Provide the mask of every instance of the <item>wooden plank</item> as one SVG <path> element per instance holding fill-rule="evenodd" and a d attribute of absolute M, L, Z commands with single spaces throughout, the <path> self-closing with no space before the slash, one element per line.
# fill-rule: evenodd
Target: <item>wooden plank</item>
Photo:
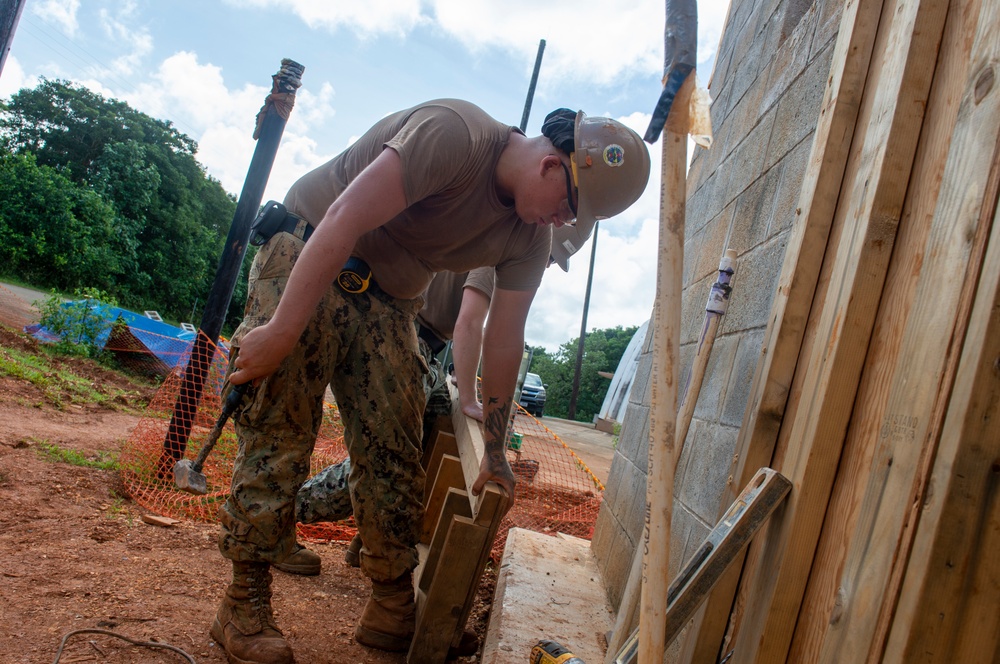
<path fill-rule="evenodd" d="M 467 594 L 467 588 L 478 586 L 477 559 L 468 553 L 488 547 L 488 530 L 465 517 L 455 516 L 451 520 L 444 538 L 441 557 L 437 563 L 438 570 L 426 592 L 424 610 L 418 612 L 414 636 L 406 660 L 410 664 L 438 664 L 447 660 L 448 650 L 465 621 L 461 617 Z"/>
<path fill-rule="evenodd" d="M 471 488 L 479 474 L 485 446 L 479 422 L 465 415 L 462 411 L 456 388 L 448 382 L 452 398 L 452 421 L 454 426 L 456 442 L 464 474 L 466 487 Z M 474 518 L 486 504 L 487 513 L 491 514 L 497 504 L 504 505 L 503 509 L 513 501 L 513 496 L 506 496 L 504 491 L 494 482 L 488 482 L 479 496 L 474 496 L 470 490 L 468 494 L 471 512 Z"/>
<path fill-rule="evenodd" d="M 479 551 L 478 560 L 473 556 L 471 549 L 466 555 L 470 560 L 475 560 L 473 574 L 465 588 L 465 596 L 458 612 L 458 621 L 459 631 L 455 635 L 458 639 L 470 616 L 481 581 L 492 552 L 492 546 L 495 540 L 499 527 L 506 512 L 501 495 L 498 491 L 495 495 L 496 500 L 494 504 L 492 517 L 487 524 L 483 518 L 486 510 L 480 510 L 480 516 L 474 523 L 483 530 L 483 543 Z"/>
<path fill-rule="evenodd" d="M 920 523 L 887 648 L 885 661 L 960 662 L 972 664 L 996 662 L 1000 647 L 1000 558 L 996 553 L 1000 546 L 1000 421 L 1000 371 L 997 364 L 1000 353 L 1000 220 L 994 218 L 993 236 L 962 359 L 931 481 L 932 490 L 924 503 Z"/>
<path fill-rule="evenodd" d="M 810 572 L 879 303 L 908 184 L 941 36 L 946 0 L 901 0 L 887 2 L 883 8 L 869 85 L 872 94 L 866 96 L 845 187 L 836 213 L 834 233 L 823 270 L 829 281 L 819 300 L 823 307 L 810 316 L 811 338 L 807 339 L 793 389 L 794 407 L 781 429 L 775 467 L 796 485 L 782 518 L 751 555 L 740 592 L 747 602 L 739 623 L 734 646 L 742 661 L 768 662 L 785 661 Z"/>
<path fill-rule="evenodd" d="M 446 454 L 456 457 L 459 456 L 456 439 L 453 431 L 446 431 L 438 429 L 435 434 L 431 443 L 428 448 L 424 450 L 424 458 L 422 463 L 427 477 L 432 477 L 437 473 L 437 469 L 440 464 L 441 457 Z"/>
<path fill-rule="evenodd" d="M 424 521 L 422 535 L 420 541 L 427 544 L 431 543 L 449 489 L 455 488 L 465 492 L 464 477 L 459 458 L 446 454 L 439 457 L 438 467 L 431 484 L 425 490 Z"/>
<path fill-rule="evenodd" d="M 950 5 L 927 112 L 891 264 L 836 479 L 788 661 L 820 662 L 824 643 L 847 637 L 856 644 L 884 642 L 884 636 L 877 636 L 876 616 L 869 615 L 858 630 L 842 631 L 850 621 L 848 614 L 859 612 L 854 596 L 864 586 L 866 598 L 894 596 L 887 569 L 870 585 L 857 583 L 858 559 L 844 577 L 849 549 L 870 541 L 874 510 L 893 511 L 903 520 L 912 505 L 908 492 L 919 447 L 909 442 L 908 433 L 920 434 L 905 424 L 917 421 L 928 431 L 940 430 L 924 416 L 932 410 L 938 382 L 945 382 L 941 373 L 935 380 L 935 368 L 953 370 L 955 357 L 945 364 L 948 329 L 957 317 L 950 311 L 957 300 L 968 254 L 961 258 L 934 243 L 949 242 L 939 228 L 936 242 L 932 237 L 932 223 L 951 228 L 951 222 L 934 219 L 967 72 L 971 39 L 978 17 L 978 0 L 958 0 Z M 902 494 L 895 496 L 886 484 L 873 484 L 873 478 L 884 474 L 873 463 L 883 430 L 891 436 L 881 442 L 895 448 L 891 471 Z M 900 542 L 897 558 L 906 556 L 904 539 L 885 535 L 900 529 L 883 521 L 875 548 L 893 547 Z M 914 301 L 935 302 L 933 312 L 924 306 L 924 319 Z M 842 661 L 862 661 L 865 654 L 857 654 Z M 879 506 L 871 502 L 877 495 L 886 497 Z"/>
<path fill-rule="evenodd" d="M 869 68 L 882 0 L 859 0 L 845 4 L 843 11 L 819 118 L 799 198 L 798 218 L 790 233 L 778 289 L 772 302 L 771 312 L 737 444 L 738 452 L 726 491 L 720 499 L 720 507 L 728 505 L 759 468 L 771 465 L 779 427 L 782 420 L 832 224 Z M 716 586 L 683 640 L 681 662 L 714 662 L 719 654 L 739 578 L 738 564 Z"/>
<path fill-rule="evenodd" d="M 491 482 L 484 488 L 479 505 L 479 510 L 475 517 L 475 524 L 483 528 L 485 532 L 485 542 L 478 552 L 474 576 L 467 587 L 466 598 L 459 616 L 459 625 L 464 627 L 471 612 L 479 585 L 491 555 L 494 542 L 504 517 L 508 511 L 510 500 L 507 495 Z M 467 555 L 471 558 L 473 552 L 469 551 Z M 475 422 L 471 417 L 466 419 Z"/>
<path fill-rule="evenodd" d="M 1000 224 L 997 218 L 997 200 L 1000 181 L 1000 94 L 995 86 L 995 71 L 1000 46 L 994 38 L 1000 26 L 1000 6 L 984 1 L 973 47 L 970 73 L 952 153 L 956 163 L 949 162 L 946 210 L 968 216 L 976 211 L 980 188 L 973 185 L 991 174 L 978 205 L 988 238 L 980 278 L 965 280 L 977 286 L 970 298 L 970 316 L 957 372 L 926 494 L 922 496 L 920 518 L 889 634 L 885 657 L 894 661 L 919 660 L 925 662 L 996 662 L 1000 648 L 1000 606 L 995 599 L 1000 593 L 1000 558 L 995 554 L 1000 541 L 1000 427 L 996 425 L 1000 411 Z M 989 162 L 985 159 L 990 146 L 994 148 Z"/>
<path fill-rule="evenodd" d="M 422 570 L 419 578 L 415 583 L 417 589 L 425 594 L 432 585 L 436 573 L 439 568 L 438 562 L 444 554 L 444 549 L 446 545 L 448 529 L 454 518 L 459 517 L 471 518 L 467 493 L 463 490 L 451 488 L 447 492 L 444 503 L 440 511 L 431 542 L 428 548 L 426 558 L 423 562 Z M 467 557 L 470 552 L 464 552 Z M 418 604 L 418 613 L 421 608 Z"/>

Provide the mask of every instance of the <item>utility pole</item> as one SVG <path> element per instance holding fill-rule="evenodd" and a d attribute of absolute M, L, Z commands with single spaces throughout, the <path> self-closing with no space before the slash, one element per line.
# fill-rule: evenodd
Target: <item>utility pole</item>
<path fill-rule="evenodd" d="M 519 127 L 523 133 L 526 130 L 534 95 L 546 42 L 542 38 L 539 43 L 532 75 L 527 93 L 521 121 Z M 531 364 L 532 352 L 525 343 L 515 387 L 511 412 L 511 419 L 516 414 L 525 376 Z"/>
<path fill-rule="evenodd" d="M 522 132 L 526 131 L 529 116 L 540 69 L 542 58 L 546 43 L 544 39 L 540 39 L 532 76 L 530 81 L 525 104 L 523 111 L 521 122 L 519 126 Z"/>
<path fill-rule="evenodd" d="M 0 73 L 2 73 L 21 14 L 24 8 L 25 0 L 0 0 L 0 49 Z"/>
<path fill-rule="evenodd" d="M 596 253 L 596 247 L 599 225 L 599 221 L 595 223 L 589 269 L 581 327 L 573 385 L 568 410 L 568 419 L 573 420 L 576 414 L 576 406 L 581 376 L 587 320 L 593 277 Z"/>

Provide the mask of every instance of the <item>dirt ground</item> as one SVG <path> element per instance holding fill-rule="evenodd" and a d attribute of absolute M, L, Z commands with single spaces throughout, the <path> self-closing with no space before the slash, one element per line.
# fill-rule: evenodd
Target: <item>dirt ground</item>
<path fill-rule="evenodd" d="M 117 453 L 156 388 L 135 385 L 117 373 L 81 359 L 58 360 L 106 394 L 118 388 L 126 392 L 107 405 L 61 403 L 58 407 L 51 394 L 25 380 L 0 375 L 0 622 L 0 662 L 54 662 L 62 639 L 75 629 L 109 630 L 134 640 L 168 644 L 189 654 L 191 661 L 175 651 L 137 646 L 104 634 L 83 633 L 71 637 L 57 661 L 125 663 L 224 662 L 225 657 L 207 631 L 229 578 L 229 564 L 217 552 L 215 526 L 184 522 L 168 528 L 145 524 L 142 509 L 124 495 L 116 472 L 52 459 L 46 452 L 52 445 L 97 462 Z M 298 577 L 275 571 L 274 611 L 300 663 L 403 663 L 404 656 L 371 650 L 355 643 L 352 630 L 367 596 L 367 581 L 359 571 L 343 563 L 344 543 L 309 543 L 323 559 L 323 573 L 317 577 Z M 496 576 L 488 570 L 468 625 L 484 637 Z M 34 340 L 0 323 L 0 356 L 8 349 L 36 353 Z M 475 657 L 455 661 L 474 663 Z"/>

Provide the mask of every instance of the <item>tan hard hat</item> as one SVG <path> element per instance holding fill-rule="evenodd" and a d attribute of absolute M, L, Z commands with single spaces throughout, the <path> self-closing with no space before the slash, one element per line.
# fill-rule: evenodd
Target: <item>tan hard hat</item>
<path fill-rule="evenodd" d="M 602 117 L 588 117 L 582 110 L 576 115 L 574 135 L 575 150 L 571 158 L 573 173 L 579 192 L 579 200 L 575 227 L 579 248 L 589 237 L 597 220 L 609 218 L 622 212 L 634 203 L 642 194 L 647 184 L 650 171 L 650 157 L 641 137 L 634 131 L 616 120 Z"/>

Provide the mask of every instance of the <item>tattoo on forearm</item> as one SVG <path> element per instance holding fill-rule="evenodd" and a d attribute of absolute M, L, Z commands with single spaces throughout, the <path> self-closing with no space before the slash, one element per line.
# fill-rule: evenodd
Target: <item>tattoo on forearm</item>
<path fill-rule="evenodd" d="M 484 422 L 484 428 L 487 434 L 488 439 L 492 439 L 500 442 L 500 449 L 502 450 L 507 427 L 511 402 L 508 400 L 491 412 Z M 490 398 L 490 404 L 498 403 L 499 400 L 495 398 Z"/>

